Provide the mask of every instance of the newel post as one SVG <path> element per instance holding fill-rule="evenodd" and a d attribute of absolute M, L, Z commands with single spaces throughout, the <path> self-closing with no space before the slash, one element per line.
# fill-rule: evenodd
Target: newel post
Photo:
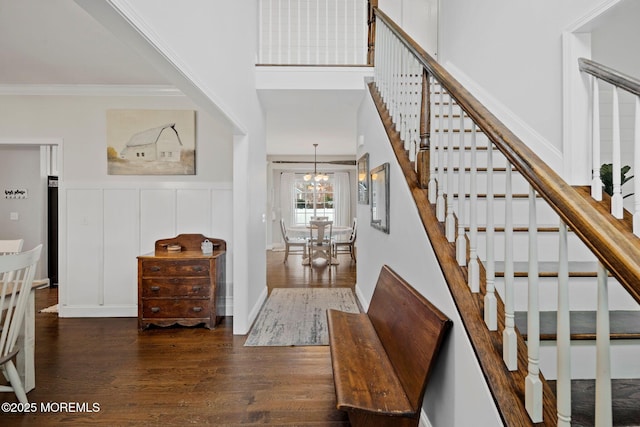
<path fill-rule="evenodd" d="M 420 145 L 416 160 L 417 164 L 417 173 L 419 186 L 424 189 L 428 188 L 430 176 L 430 94 L 429 76 L 427 70 L 423 68 L 422 81 L 422 93 L 420 117 Z"/>
<path fill-rule="evenodd" d="M 375 66 L 375 46 L 376 24 L 376 19 L 375 10 L 378 5 L 378 0 L 369 0 L 367 9 L 368 17 L 367 22 L 368 26 L 367 65 L 371 66 Z"/>

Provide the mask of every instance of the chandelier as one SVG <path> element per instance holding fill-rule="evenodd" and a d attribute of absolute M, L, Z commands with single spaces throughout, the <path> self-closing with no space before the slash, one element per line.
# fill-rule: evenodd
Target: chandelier
<path fill-rule="evenodd" d="M 314 145 L 314 170 L 313 174 L 309 173 L 305 174 L 303 178 L 305 182 L 306 181 L 310 181 L 313 179 L 315 182 L 328 181 L 329 178 L 327 174 L 319 173 L 317 171 L 317 148 L 318 144 L 314 142 L 313 147 Z"/>

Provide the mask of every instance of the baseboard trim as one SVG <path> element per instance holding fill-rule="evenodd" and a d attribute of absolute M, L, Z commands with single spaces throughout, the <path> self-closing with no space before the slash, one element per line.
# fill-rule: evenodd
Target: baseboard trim
<path fill-rule="evenodd" d="M 58 316 L 66 318 L 76 318 L 119 317 L 138 317 L 138 309 L 137 305 L 81 305 L 77 306 L 60 304 Z"/>

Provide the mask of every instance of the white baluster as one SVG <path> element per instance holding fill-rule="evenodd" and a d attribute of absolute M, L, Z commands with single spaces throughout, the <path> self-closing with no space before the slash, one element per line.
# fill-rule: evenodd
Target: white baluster
<path fill-rule="evenodd" d="M 302 64 L 302 61 L 301 57 L 302 53 L 302 33 L 301 28 L 302 24 L 301 13 L 301 8 L 300 4 L 298 4 L 297 9 L 297 22 L 296 26 L 297 38 L 297 64 Z"/>
<path fill-rule="evenodd" d="M 517 336 L 515 332 L 514 303 L 514 274 L 513 251 L 513 224 L 512 201 L 512 166 L 508 161 L 506 169 L 505 215 L 505 252 L 504 269 L 505 297 L 505 328 L 503 331 L 503 359 L 508 370 L 517 370 Z"/>
<path fill-rule="evenodd" d="M 447 153 L 448 159 L 447 173 L 446 202 L 447 207 L 446 211 L 445 232 L 448 242 L 453 243 L 455 239 L 456 230 L 455 225 L 455 219 L 453 206 L 454 192 L 454 158 L 453 135 L 452 128 L 453 130 L 453 98 L 449 94 L 449 107 L 448 130 L 448 149 Z"/>
<path fill-rule="evenodd" d="M 569 289 L 569 280 L 567 230 L 566 224 L 560 220 L 559 239 L 559 260 L 558 283 L 557 334 L 557 385 L 556 389 L 558 426 L 566 427 L 570 427 L 571 423 L 571 353 L 570 330 Z"/>
<path fill-rule="evenodd" d="M 495 235 L 494 218 L 494 203 L 493 180 L 493 145 L 491 141 L 487 141 L 487 174 L 486 193 L 487 191 L 486 206 L 487 217 L 486 224 L 486 293 L 484 299 L 484 319 L 488 329 L 491 331 L 497 330 L 497 300 L 495 294 L 495 253 L 494 248 L 495 243 L 494 239 Z"/>
<path fill-rule="evenodd" d="M 465 148 L 464 117 L 463 110 L 460 108 L 459 133 L 459 155 L 458 178 L 458 210 L 457 214 L 458 218 L 458 227 L 456 243 L 456 255 L 457 261 L 460 266 L 466 266 L 467 251 L 466 238 L 464 229 L 466 193 L 465 190 Z"/>
<path fill-rule="evenodd" d="M 609 307 L 608 300 L 608 270 L 599 262 L 598 271 L 598 299 L 596 343 L 596 391 L 595 414 L 595 426 L 612 426 L 612 403 L 611 380 L 610 343 Z"/>
<path fill-rule="evenodd" d="M 277 15 L 278 19 L 277 26 L 278 29 L 277 34 L 277 39 L 278 54 L 277 58 L 279 64 L 282 64 L 283 59 L 282 58 L 283 54 L 282 41 L 282 13 L 281 0 L 278 0 Z"/>
<path fill-rule="evenodd" d="M 428 198 L 430 203 L 432 204 L 436 203 L 437 197 L 436 170 L 436 163 L 440 147 L 439 148 L 440 143 L 434 131 L 435 116 L 434 111 L 435 102 L 432 102 L 435 94 L 435 90 L 430 90 L 430 95 L 428 100 L 429 104 L 430 124 L 430 129 L 428 130 L 430 134 L 430 144 L 429 151 L 430 149 L 429 163 L 430 177 L 428 185 Z M 429 75 L 427 83 L 430 85 L 430 88 L 435 89 L 435 80 Z"/>
<path fill-rule="evenodd" d="M 338 29 L 339 11 L 338 13 L 339 6 L 337 0 L 335 3 L 335 16 L 334 14 L 335 26 L 334 31 L 333 33 L 335 38 L 334 43 L 334 62 L 335 64 L 339 63 L 339 46 L 338 41 L 339 43 L 338 33 L 339 33 Z M 345 30 L 345 35 L 346 33 L 346 28 Z"/>
<path fill-rule="evenodd" d="M 292 44 L 291 37 L 291 29 L 292 25 L 291 20 L 291 0 L 288 0 L 287 9 L 287 53 L 287 64 L 291 64 L 291 48 Z"/>
<path fill-rule="evenodd" d="M 635 168 L 634 179 L 634 186 L 635 190 L 634 201 L 633 231 L 636 236 L 640 236 L 640 193 L 640 173 L 638 173 L 640 166 L 640 96 L 635 96 L 635 117 L 634 130 L 635 134 L 634 143 L 634 162 L 633 164 Z"/>
<path fill-rule="evenodd" d="M 444 135 L 444 116 L 443 118 L 444 110 L 444 87 L 440 86 L 439 107 L 439 127 L 437 136 L 439 149 L 438 154 L 438 176 L 437 189 L 436 212 L 436 216 L 439 222 L 444 222 L 445 220 L 444 177 L 444 154 L 445 150 Z"/>
<path fill-rule="evenodd" d="M 599 95 L 598 79 L 594 77 L 592 79 L 592 105 L 591 103 L 592 118 L 592 172 L 591 195 L 595 200 L 602 201 L 602 188 L 603 184 L 600 177 L 600 172 L 601 162 L 600 158 L 601 144 L 600 130 Z"/>
<path fill-rule="evenodd" d="M 316 39 L 316 64 L 320 64 L 320 9 L 320 2 L 316 1 Z"/>
<path fill-rule="evenodd" d="M 330 35 L 329 28 L 329 1 L 327 0 L 325 3 L 325 15 L 324 13 L 325 20 L 324 37 L 325 57 L 324 64 L 329 64 L 329 51 L 330 53 L 329 44 L 329 33 Z"/>
<path fill-rule="evenodd" d="M 611 212 L 614 217 L 621 219 L 623 216 L 623 200 L 621 192 L 621 152 L 620 129 L 619 103 L 618 98 L 618 89 L 615 85 L 613 88 L 613 137 L 612 141 L 613 145 L 613 161 L 612 170 L 613 194 L 611 204 Z"/>
<path fill-rule="evenodd" d="M 311 51 L 311 36 L 310 31 L 311 27 L 310 22 L 310 11 L 311 7 L 308 3 L 306 6 L 306 57 L 307 55 L 306 62 L 307 64 L 311 64 L 311 57 L 310 59 Z M 376 28 L 376 33 L 379 34 L 377 30 Z"/>
<path fill-rule="evenodd" d="M 528 289 L 527 338 L 528 356 L 528 374 L 525 380 L 525 406 L 531 419 L 535 423 L 542 422 L 543 418 L 542 411 L 542 383 L 539 376 L 539 346 L 540 348 L 539 317 L 538 257 L 537 238 L 536 199 L 536 192 L 530 185 L 529 196 L 529 226 Z"/>
<path fill-rule="evenodd" d="M 472 123 L 470 159 L 470 204 L 469 227 L 470 231 L 469 235 L 470 257 L 468 267 L 468 284 L 471 291 L 475 293 L 479 292 L 479 265 L 477 253 L 477 176 L 477 152 L 476 148 L 477 142 L 476 127 L 475 123 Z"/>

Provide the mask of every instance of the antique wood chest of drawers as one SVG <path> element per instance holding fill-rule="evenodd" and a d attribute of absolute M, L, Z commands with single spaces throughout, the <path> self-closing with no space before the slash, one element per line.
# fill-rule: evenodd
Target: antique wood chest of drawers
<path fill-rule="evenodd" d="M 154 254 L 138 256 L 138 323 L 141 330 L 151 325 L 168 326 L 176 324 L 187 326 L 202 324 L 211 329 L 220 321 L 224 314 L 225 294 L 225 268 L 226 244 L 223 240 L 208 238 L 198 234 L 184 234 L 171 239 L 157 240 Z M 214 249 L 212 254 L 203 254 L 200 245 L 206 239 L 213 243 Z M 180 246 L 179 250 L 171 251 L 166 248 L 176 247 Z"/>

